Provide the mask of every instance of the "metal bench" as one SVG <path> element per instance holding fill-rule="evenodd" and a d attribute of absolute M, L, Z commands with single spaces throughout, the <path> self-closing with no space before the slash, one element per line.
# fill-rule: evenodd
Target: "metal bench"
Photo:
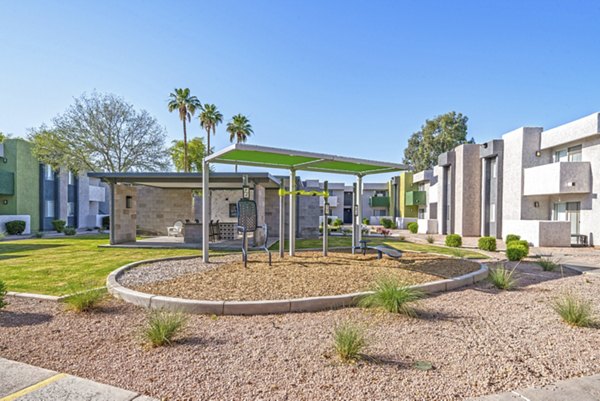
<path fill-rule="evenodd" d="M 361 240 L 359 248 L 365 256 L 367 249 L 372 249 L 377 251 L 378 259 L 382 259 L 383 253 L 390 257 L 396 259 L 402 257 L 402 252 L 398 250 L 385 246 L 381 245 L 377 246 L 368 246 L 366 240 Z"/>

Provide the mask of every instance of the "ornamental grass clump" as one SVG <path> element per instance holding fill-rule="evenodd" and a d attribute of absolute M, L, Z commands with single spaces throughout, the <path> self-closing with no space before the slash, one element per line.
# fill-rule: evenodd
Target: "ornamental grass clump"
<path fill-rule="evenodd" d="M 187 318 L 182 312 L 171 312 L 163 310 L 152 310 L 148 315 L 147 324 L 142 333 L 144 338 L 152 347 L 156 347 L 166 345 L 171 345 L 173 342 L 173 338 L 184 328 L 187 323 Z"/>
<path fill-rule="evenodd" d="M 427 237 L 426 235 L 426 240 L 429 244 L 433 244 L 435 240 L 434 236 L 430 235 L 428 235 Z"/>
<path fill-rule="evenodd" d="M 372 289 L 373 293 L 360 298 L 359 305 L 363 307 L 370 307 L 381 308 L 392 313 L 401 313 L 411 317 L 416 317 L 416 312 L 411 304 L 422 298 L 424 294 L 422 292 L 403 284 L 394 278 L 387 277 L 383 277 L 378 279 Z"/>
<path fill-rule="evenodd" d="M 9 304 L 5 301 L 5 297 L 7 293 L 6 287 L 4 282 L 0 280 L 0 309 L 4 308 L 4 307 Z"/>
<path fill-rule="evenodd" d="M 353 362 L 361 358 L 361 352 L 366 345 L 366 342 L 364 330 L 359 326 L 350 322 L 345 322 L 335 327 L 333 340 L 334 342 L 334 349 L 335 351 L 343 362 Z"/>
<path fill-rule="evenodd" d="M 558 265 L 557 263 L 556 263 L 552 260 L 548 258 L 542 258 L 536 263 L 545 271 L 553 271 L 557 269 Z"/>
<path fill-rule="evenodd" d="M 514 288 L 517 284 L 517 280 L 514 274 L 516 267 L 512 270 L 508 269 L 503 265 L 498 265 L 498 266 L 490 268 L 488 277 L 491 283 L 497 288 L 503 290 L 510 290 Z"/>
<path fill-rule="evenodd" d="M 63 301 L 67 306 L 67 308 L 76 312 L 87 312 L 92 310 L 96 308 L 106 296 L 106 291 L 105 287 L 100 289 L 94 289 L 86 291 L 77 292 L 65 298 Z"/>
<path fill-rule="evenodd" d="M 554 301 L 553 308 L 565 322 L 573 326 L 580 327 L 589 327 L 595 324 L 593 317 L 592 303 L 590 301 L 579 298 L 571 294 L 565 294 Z"/>

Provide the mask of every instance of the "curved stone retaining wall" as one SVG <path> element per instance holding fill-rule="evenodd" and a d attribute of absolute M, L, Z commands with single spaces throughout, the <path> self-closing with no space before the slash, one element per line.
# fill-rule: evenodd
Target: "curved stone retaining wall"
<path fill-rule="evenodd" d="M 275 300 L 253 301 L 217 301 L 195 300 L 155 295 L 134 291 L 119 284 L 118 279 L 128 270 L 140 265 L 159 261 L 197 258 L 197 256 L 186 256 L 140 261 L 126 265 L 112 272 L 107 279 L 107 289 L 115 297 L 130 303 L 147 308 L 198 314 L 233 315 L 248 315 L 275 314 L 295 312 L 312 312 L 344 307 L 354 306 L 361 297 L 373 293 L 368 291 L 341 295 Z M 473 284 L 484 279 L 488 276 L 488 267 L 483 263 L 479 270 L 462 276 L 410 286 L 427 294 L 449 291 Z"/>

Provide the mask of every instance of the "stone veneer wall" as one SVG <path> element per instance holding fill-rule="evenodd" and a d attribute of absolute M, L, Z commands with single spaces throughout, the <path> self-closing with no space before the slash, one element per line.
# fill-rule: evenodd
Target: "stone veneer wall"
<path fill-rule="evenodd" d="M 118 184 L 114 186 L 114 214 L 111 219 L 112 233 L 111 244 L 117 244 L 127 242 L 132 242 L 136 240 L 137 194 L 136 187 Z M 126 199 L 129 195 L 131 198 L 131 203 L 130 208 L 126 208 Z"/>
<path fill-rule="evenodd" d="M 171 227 L 178 220 L 183 222 L 187 219 L 193 221 L 194 215 L 192 197 L 192 191 L 189 189 L 166 189 L 143 186 L 137 186 L 137 192 L 138 198 L 137 223 L 138 229 L 143 232 L 155 233 L 161 235 L 167 235 L 167 227 Z"/>

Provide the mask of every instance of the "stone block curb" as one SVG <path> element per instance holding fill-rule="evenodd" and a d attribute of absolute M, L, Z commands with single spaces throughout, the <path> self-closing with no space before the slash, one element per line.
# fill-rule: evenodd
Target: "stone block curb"
<path fill-rule="evenodd" d="M 171 311 L 198 314 L 233 315 L 248 315 L 277 314 L 293 312 L 313 312 L 351 306 L 355 306 L 360 298 L 373 293 L 370 291 L 339 295 L 275 300 L 247 301 L 221 301 L 195 300 L 155 295 L 132 290 L 119 284 L 118 279 L 128 270 L 140 265 L 159 261 L 176 260 L 198 258 L 198 256 L 183 256 L 134 262 L 117 269 L 108 275 L 106 285 L 108 291 L 115 297 L 136 305 L 152 309 L 162 309 Z M 480 263 L 480 269 L 476 271 L 455 278 L 436 281 L 410 286 L 427 294 L 448 291 L 470 285 L 486 278 L 488 274 L 488 268 L 486 264 Z"/>

